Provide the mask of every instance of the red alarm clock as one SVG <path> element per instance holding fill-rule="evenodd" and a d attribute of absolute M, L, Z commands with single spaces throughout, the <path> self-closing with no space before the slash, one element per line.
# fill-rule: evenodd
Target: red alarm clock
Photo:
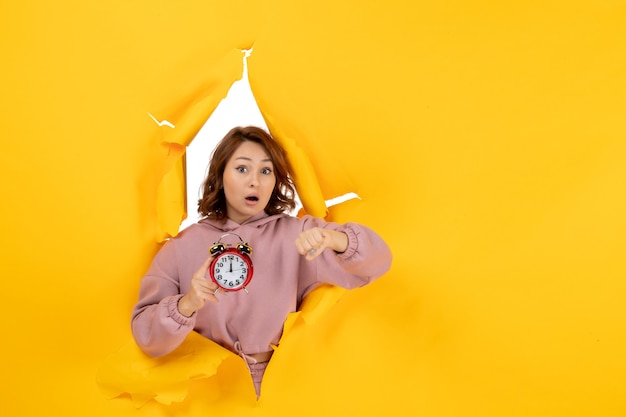
<path fill-rule="evenodd" d="M 226 291 L 233 292 L 243 290 L 247 293 L 246 287 L 252 279 L 253 273 L 253 266 L 252 261 L 249 255 L 252 253 L 252 247 L 245 242 L 241 237 L 235 234 L 229 233 L 221 236 L 219 240 L 208 250 L 210 254 L 214 256 L 209 268 L 209 273 L 210 277 L 219 287 Z M 221 243 L 221 239 L 228 236 L 236 236 L 241 241 L 234 246 Z"/>

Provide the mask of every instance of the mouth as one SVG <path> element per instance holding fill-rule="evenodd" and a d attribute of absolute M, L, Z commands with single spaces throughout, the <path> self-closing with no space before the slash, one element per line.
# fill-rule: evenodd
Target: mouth
<path fill-rule="evenodd" d="M 252 196 L 247 196 L 245 199 L 246 201 L 254 203 L 259 201 L 259 197 L 255 195 L 250 195 Z"/>

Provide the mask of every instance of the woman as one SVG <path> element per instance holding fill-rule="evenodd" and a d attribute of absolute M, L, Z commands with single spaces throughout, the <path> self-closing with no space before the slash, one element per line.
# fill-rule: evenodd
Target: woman
<path fill-rule="evenodd" d="M 282 334 L 283 324 L 288 314 L 297 310 L 304 297 L 319 284 L 328 283 L 347 288 L 362 287 L 385 273 L 390 268 L 391 254 L 385 242 L 368 227 L 352 223 L 342 225 L 309 216 L 300 219 L 285 214 L 294 208 L 295 189 L 290 177 L 291 171 L 285 152 L 268 133 L 257 127 L 238 127 L 231 130 L 218 145 L 213 154 L 198 206 L 202 219 L 167 242 L 155 257 L 141 284 L 139 300 L 133 311 L 132 322 L 133 335 L 140 348 L 151 356 L 162 356 L 177 348 L 191 331 L 195 331 L 241 356 L 248 364 L 258 397 L 262 377 L 272 353 L 272 344 L 277 345 Z M 206 251 L 228 233 L 237 235 L 252 247 L 253 277 L 245 291 L 227 293 L 208 278 L 208 269 L 213 258 Z"/>

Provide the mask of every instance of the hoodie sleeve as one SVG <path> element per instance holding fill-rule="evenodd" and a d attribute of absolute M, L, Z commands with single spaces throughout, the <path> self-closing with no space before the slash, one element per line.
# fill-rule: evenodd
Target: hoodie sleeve
<path fill-rule="evenodd" d="M 390 269 L 392 257 L 390 249 L 384 240 L 375 232 L 366 226 L 355 223 L 337 224 L 306 216 L 303 221 L 303 230 L 318 227 L 344 232 L 348 238 L 348 246 L 345 252 L 339 253 L 327 249 L 317 258 L 311 261 L 315 264 L 314 273 L 300 277 L 299 288 L 299 300 L 320 284 L 326 283 L 336 285 L 348 289 L 360 287 L 370 283 L 384 274 Z"/>
<path fill-rule="evenodd" d="M 166 243 L 155 257 L 147 273 L 141 281 L 139 299 L 133 310 L 131 325 L 133 337 L 140 348 L 149 355 L 155 357 L 164 355 L 176 349 L 194 328 L 196 317 L 195 313 L 190 317 L 183 316 L 178 309 L 178 302 L 182 296 L 180 292 L 180 285 L 177 266 L 175 245 L 171 241 Z"/>

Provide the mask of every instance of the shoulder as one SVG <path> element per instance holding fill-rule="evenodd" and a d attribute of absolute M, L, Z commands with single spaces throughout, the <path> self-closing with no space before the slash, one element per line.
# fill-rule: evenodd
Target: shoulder
<path fill-rule="evenodd" d="M 286 228 L 302 230 L 309 229 L 314 227 L 329 228 L 337 230 L 341 230 L 349 226 L 351 223 L 341 224 L 327 221 L 324 219 L 308 215 L 297 217 L 286 215 L 282 215 L 276 220 L 276 224 Z"/>
<path fill-rule="evenodd" d="M 286 214 L 278 214 L 274 215 L 267 216 L 252 223 L 250 225 L 258 228 L 269 227 L 296 227 L 302 223 L 302 219 Z"/>
<path fill-rule="evenodd" d="M 195 223 L 182 230 L 175 236 L 169 239 L 170 242 L 180 242 L 192 239 L 199 234 L 203 233 L 204 227 L 198 223 Z"/>
<path fill-rule="evenodd" d="M 263 222 L 260 222 L 253 226 L 256 231 L 252 233 L 258 238 L 262 236 L 264 239 L 270 236 L 274 238 L 281 237 L 279 240 L 290 240 L 295 239 L 304 228 L 305 221 L 303 219 L 286 214 L 278 214 L 266 217 Z"/>
<path fill-rule="evenodd" d="M 175 236 L 168 240 L 169 243 L 178 246 L 193 245 L 208 240 L 215 239 L 223 233 L 220 229 L 218 224 L 214 220 L 204 219 L 191 225 L 181 231 Z"/>

